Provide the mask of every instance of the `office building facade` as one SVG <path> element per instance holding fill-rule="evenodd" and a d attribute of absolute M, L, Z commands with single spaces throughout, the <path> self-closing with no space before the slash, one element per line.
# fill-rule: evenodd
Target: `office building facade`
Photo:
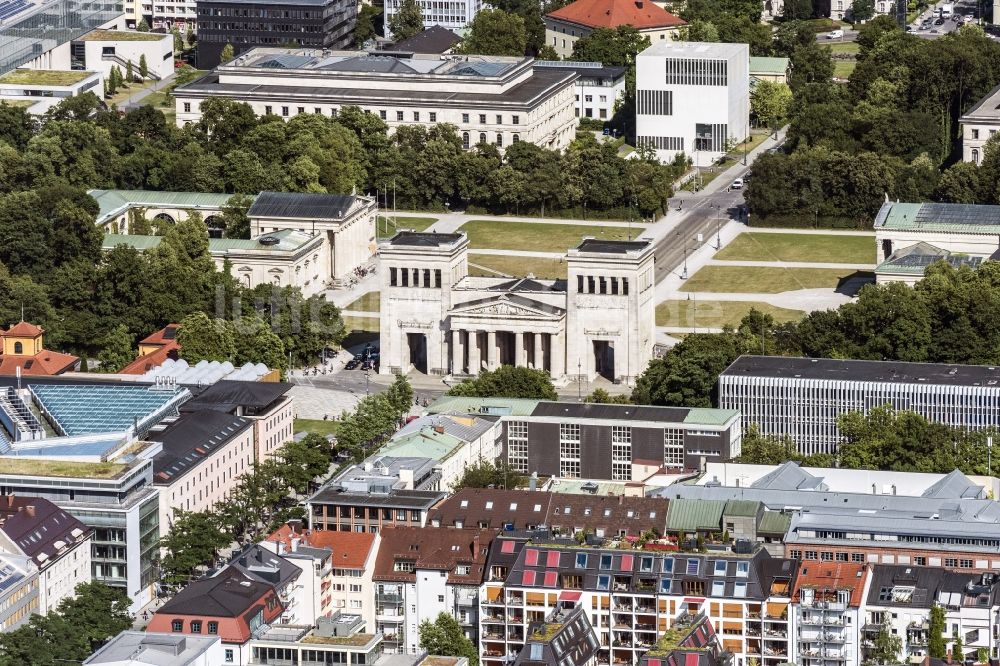
<path fill-rule="evenodd" d="M 437 26 L 453 31 L 461 31 L 471 22 L 482 8 L 483 4 L 482 0 L 417 0 L 417 4 L 420 8 L 425 30 Z M 385 0 L 383 16 L 384 24 L 384 34 L 387 38 L 392 39 L 391 22 L 402 6 L 404 0 Z"/>
<path fill-rule="evenodd" d="M 636 145 L 654 149 L 660 161 L 669 162 L 680 152 L 692 158 L 696 167 L 708 166 L 749 135 L 749 49 L 747 44 L 732 44 L 664 41 L 653 44 L 636 57 Z"/>
<path fill-rule="evenodd" d="M 913 411 L 930 420 L 968 431 L 1000 426 L 1000 369 L 993 367 L 917 363 L 753 356 L 741 356 L 719 376 L 719 405 L 740 412 L 744 429 L 756 423 L 762 435 L 792 438 L 800 453 L 835 453 L 840 439 L 837 418 L 848 412 L 868 413 L 872 408 L 889 405 L 896 409 Z"/>

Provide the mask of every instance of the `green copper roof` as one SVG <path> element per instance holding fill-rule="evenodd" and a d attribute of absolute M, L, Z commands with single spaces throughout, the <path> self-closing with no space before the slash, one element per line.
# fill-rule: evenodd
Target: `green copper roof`
<path fill-rule="evenodd" d="M 446 433 L 439 433 L 430 428 L 425 428 L 419 431 L 399 438 L 389 442 L 379 451 L 380 455 L 399 457 L 417 457 L 430 458 L 439 462 L 445 460 L 455 453 L 466 442 Z"/>
<path fill-rule="evenodd" d="M 726 504 L 723 514 L 727 516 L 742 517 L 756 517 L 761 502 L 749 500 L 729 500 Z"/>
<path fill-rule="evenodd" d="M 223 255 L 231 251 L 247 250 L 260 251 L 294 251 L 305 245 L 316 238 L 310 234 L 295 230 L 287 229 L 265 234 L 259 238 L 272 238 L 278 241 L 272 244 L 261 244 L 258 239 L 208 239 L 208 245 L 209 253 L 215 255 Z M 163 237 L 151 235 L 135 235 L 105 234 L 102 243 L 103 249 L 109 250 L 119 245 L 127 245 L 141 251 L 145 251 L 157 247 L 160 243 Z"/>
<path fill-rule="evenodd" d="M 133 235 L 105 234 L 102 243 L 103 250 L 109 250 L 120 245 L 126 245 L 141 251 L 148 250 L 157 247 L 163 238 L 159 236 Z"/>
<path fill-rule="evenodd" d="M 1000 206 L 990 205 L 935 203 L 913 203 L 885 202 L 876 217 L 874 225 L 876 229 L 895 229 L 913 232 L 939 232 L 994 235 L 1000 232 Z"/>
<path fill-rule="evenodd" d="M 492 414 L 502 416 L 508 415 L 515 416 L 530 416 L 535 409 L 539 401 L 531 399 L 443 396 L 429 406 L 427 411 L 432 414 L 449 412 L 454 413 L 473 413 Z"/>
<path fill-rule="evenodd" d="M 217 210 L 224 206 L 233 195 L 224 193 L 167 192 L 135 190 L 92 190 L 88 192 L 99 204 L 99 211 L 96 221 L 97 225 L 103 225 L 110 219 L 133 207 L 151 207 L 174 208 L 194 210 Z"/>
<path fill-rule="evenodd" d="M 787 72 L 790 66 L 790 59 L 782 57 L 759 57 L 751 56 L 749 60 L 749 72 L 751 76 L 758 75 L 784 76 Z"/>
<path fill-rule="evenodd" d="M 684 423 L 691 424 L 714 425 L 723 425 L 735 418 L 739 418 L 739 414 L 738 410 L 709 408 L 691 408 L 684 419 Z"/>
<path fill-rule="evenodd" d="M 719 530 L 722 516 L 727 500 L 679 499 L 674 499 L 669 502 L 666 527 L 667 532 L 685 531 L 689 532 Z"/>
<path fill-rule="evenodd" d="M 779 534 L 784 535 L 788 531 L 791 520 L 791 515 L 775 511 L 765 511 L 762 516 L 758 528 L 758 533 L 775 534 Z"/>

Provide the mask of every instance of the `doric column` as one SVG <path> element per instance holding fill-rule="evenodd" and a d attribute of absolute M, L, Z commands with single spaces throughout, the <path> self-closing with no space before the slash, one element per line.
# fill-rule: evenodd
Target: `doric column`
<path fill-rule="evenodd" d="M 519 367 L 523 367 L 526 365 L 524 343 L 525 341 L 523 332 L 517 331 L 515 334 L 515 366 Z"/>
<path fill-rule="evenodd" d="M 451 330 L 452 346 L 452 366 L 451 370 L 452 374 L 461 374 L 463 371 L 463 363 L 464 357 L 461 339 L 462 330 Z"/>
<path fill-rule="evenodd" d="M 496 332 L 492 330 L 487 332 L 487 365 L 488 369 L 493 370 L 498 367 L 498 351 L 497 347 Z"/>
<path fill-rule="evenodd" d="M 534 369 L 544 369 L 544 357 L 542 339 L 542 334 L 537 332 L 534 335 L 533 359 Z"/>
<path fill-rule="evenodd" d="M 564 342 L 565 338 L 564 334 L 560 333 L 555 335 L 550 335 L 550 373 L 552 377 L 560 377 L 565 374 L 565 357 L 566 351 Z"/>
<path fill-rule="evenodd" d="M 478 375 L 481 370 L 481 356 L 479 344 L 479 331 L 470 330 L 468 333 L 469 363 L 468 370 L 471 375 Z"/>

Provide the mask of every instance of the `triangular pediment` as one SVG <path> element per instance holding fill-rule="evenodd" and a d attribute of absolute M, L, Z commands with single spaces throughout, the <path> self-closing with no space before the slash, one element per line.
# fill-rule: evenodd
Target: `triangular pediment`
<path fill-rule="evenodd" d="M 555 320 L 564 316 L 565 310 L 549 304 L 520 296 L 505 294 L 499 296 L 471 301 L 453 306 L 449 314 L 453 316 L 515 317 L 543 318 Z"/>

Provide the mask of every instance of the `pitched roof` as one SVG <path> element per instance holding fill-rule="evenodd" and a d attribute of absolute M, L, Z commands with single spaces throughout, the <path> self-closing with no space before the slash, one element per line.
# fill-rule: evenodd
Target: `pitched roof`
<path fill-rule="evenodd" d="M 816 600 L 836 601 L 836 590 L 850 590 L 850 606 L 857 607 L 862 603 L 865 585 L 871 570 L 865 564 L 855 563 L 815 561 L 801 563 L 791 599 L 795 602 L 801 601 L 802 588 L 811 588 L 815 589 Z M 826 598 L 832 594 L 833 598 Z"/>
<path fill-rule="evenodd" d="M 35 337 L 42 334 L 45 330 L 41 327 L 24 321 L 21 321 L 13 326 L 5 332 L 0 332 L 0 337 Z"/>
<path fill-rule="evenodd" d="M 249 546 L 243 551 L 234 556 L 229 567 L 240 571 L 251 578 L 271 585 L 280 590 L 286 589 L 289 584 L 298 579 L 303 570 L 285 558 L 262 547 L 258 543 Z"/>
<path fill-rule="evenodd" d="M 80 359 L 76 356 L 48 350 L 44 350 L 33 356 L 0 355 L 0 375 L 15 375 L 18 367 L 23 375 L 49 376 L 63 373 L 73 368 Z"/>
<path fill-rule="evenodd" d="M 267 538 L 268 541 L 284 543 L 290 550 L 292 543 L 292 537 L 296 536 L 301 539 L 300 545 L 320 549 L 328 549 L 331 553 L 331 562 L 336 568 L 357 569 L 363 568 L 376 541 L 376 535 L 369 533 L 319 530 L 318 531 L 306 530 L 293 531 L 292 527 L 285 523 Z"/>
<path fill-rule="evenodd" d="M 644 29 L 677 27 L 686 25 L 685 21 L 670 13 L 648 0 L 575 0 L 577 1 L 547 14 L 548 17 L 594 28 L 616 28 L 623 25 L 630 25 L 640 30 Z"/>
<path fill-rule="evenodd" d="M 54 559 L 68 547 L 87 537 L 93 530 L 45 498 L 37 497 L 7 495 L 0 498 L 0 529 L 29 557 L 41 568 Z"/>
<path fill-rule="evenodd" d="M 261 602 L 270 594 L 274 594 L 273 586 L 255 579 L 233 567 L 228 567 L 216 577 L 193 581 L 155 612 L 157 616 L 184 615 L 237 618 Z"/>
<path fill-rule="evenodd" d="M 117 374 L 142 375 L 151 370 L 161 365 L 168 359 L 178 360 L 180 347 L 176 341 L 170 340 L 151 353 L 140 356 L 120 370 Z"/>
<path fill-rule="evenodd" d="M 448 582 L 453 584 L 474 585 L 478 586 L 482 581 L 490 544 L 499 532 L 495 529 L 459 529 L 449 528 L 388 526 L 381 531 L 381 542 L 375 566 L 373 579 L 377 581 L 415 581 L 416 575 L 415 571 L 405 572 L 395 571 L 395 563 L 397 559 L 413 561 L 415 569 L 432 569 L 448 572 Z M 471 564 L 469 575 L 456 574 L 455 568 L 459 564 Z"/>
<path fill-rule="evenodd" d="M 154 457 L 154 484 L 172 484 L 179 478 L 193 470 L 204 459 L 217 451 L 253 425 L 251 421 L 228 413 L 211 410 L 182 413 L 179 419 L 162 431 L 150 434 L 147 439 L 162 442 L 162 451 Z"/>
<path fill-rule="evenodd" d="M 151 334 L 139 342 L 140 344 L 149 345 L 163 345 L 172 343 L 176 344 L 176 338 L 180 325 L 178 324 L 170 324 L 165 327 Z"/>
<path fill-rule="evenodd" d="M 450 30 L 439 25 L 434 25 L 408 38 L 386 47 L 388 51 L 409 52 L 423 54 L 442 54 L 449 50 L 463 39 Z"/>
<path fill-rule="evenodd" d="M 203 409 L 211 409 L 221 411 L 231 411 L 239 407 L 258 409 L 263 409 L 280 399 L 291 389 L 292 385 L 284 382 L 255 382 L 228 380 L 220 380 L 185 404 L 184 411 L 193 411 Z"/>
<path fill-rule="evenodd" d="M 666 524 L 666 529 L 672 532 L 681 531 L 716 531 L 720 529 L 722 515 L 728 500 L 705 500 L 675 499 L 670 501 Z"/>
<path fill-rule="evenodd" d="M 298 218 L 332 220 L 344 218 L 356 200 L 353 195 L 285 192 L 262 192 L 257 197 L 246 214 L 251 218 L 261 217 Z"/>

